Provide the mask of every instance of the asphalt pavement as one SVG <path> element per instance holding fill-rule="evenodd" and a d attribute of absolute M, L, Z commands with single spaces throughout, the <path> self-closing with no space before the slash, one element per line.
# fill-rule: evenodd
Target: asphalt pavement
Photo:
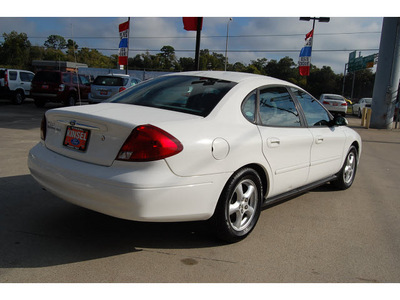
<path fill-rule="evenodd" d="M 37 109 L 29 98 L 20 107 L 0 99 L 0 283 L 225 283 L 400 283 L 400 130 L 362 129 L 360 119 L 349 116 L 350 126 L 359 132 L 363 140 L 363 151 L 355 182 L 349 190 L 337 191 L 327 185 L 263 210 L 256 228 L 248 238 L 236 244 L 224 244 L 212 237 L 204 223 L 142 223 L 123 220 L 96 213 L 70 204 L 43 190 L 31 177 L 27 165 L 28 151 L 39 141 L 39 129 L 42 116 L 48 107 Z"/>

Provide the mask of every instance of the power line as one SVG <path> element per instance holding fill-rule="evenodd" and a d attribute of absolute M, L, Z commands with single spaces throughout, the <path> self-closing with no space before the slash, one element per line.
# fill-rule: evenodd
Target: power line
<path fill-rule="evenodd" d="M 297 33 L 295 34 L 265 34 L 243 35 L 230 35 L 229 38 L 249 38 L 270 37 L 285 37 L 300 36 L 304 36 L 304 33 Z M 130 38 L 135 39 L 195 39 L 195 36 L 130 36 Z M 320 33 L 314 35 L 316 36 L 321 36 L 344 35 L 348 35 L 371 34 L 379 34 L 382 32 L 377 31 L 373 32 L 353 32 L 331 33 Z M 76 36 L 74 37 L 66 36 L 65 39 L 119 39 L 119 36 L 101 36 L 97 37 L 91 36 Z M 226 38 L 226 35 L 214 35 L 212 36 L 202 35 L 201 39 L 214 38 Z M 44 39 L 49 37 L 47 36 L 28 36 L 28 38 L 35 39 Z"/>

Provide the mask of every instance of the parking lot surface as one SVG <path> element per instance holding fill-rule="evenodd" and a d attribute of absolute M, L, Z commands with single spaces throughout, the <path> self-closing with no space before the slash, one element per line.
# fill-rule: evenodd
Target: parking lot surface
<path fill-rule="evenodd" d="M 348 191 L 336 191 L 327 185 L 263 210 L 256 228 L 248 238 L 236 244 L 224 244 L 212 237 L 204 223 L 140 223 L 113 218 L 72 205 L 43 190 L 31 177 L 27 165 L 28 151 L 39 141 L 39 129 L 42 116 L 48 107 L 37 109 L 29 98 L 21 106 L 15 106 L 4 100 L 0 101 L 0 283 L 94 282 L 98 283 L 111 282 L 150 283 L 169 282 L 211 283 L 218 282 L 307 283 L 312 282 L 336 283 L 340 282 L 353 283 L 400 282 L 400 130 L 390 130 L 363 129 L 360 125 L 360 119 L 349 116 L 350 125 L 359 132 L 363 140 L 363 151 L 355 182 Z"/>

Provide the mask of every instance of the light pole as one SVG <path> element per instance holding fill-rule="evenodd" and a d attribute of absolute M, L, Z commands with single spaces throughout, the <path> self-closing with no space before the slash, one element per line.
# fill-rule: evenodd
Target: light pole
<path fill-rule="evenodd" d="M 320 22 L 324 22 L 327 23 L 331 20 L 330 19 L 329 17 L 318 17 L 320 18 L 314 17 L 300 17 L 300 21 L 308 21 L 313 20 L 313 27 L 311 33 L 312 31 L 311 47 L 312 49 L 314 36 L 315 20 L 317 20 Z M 308 65 L 311 69 L 311 53 L 310 51 Z"/>
<path fill-rule="evenodd" d="M 228 59 L 227 54 L 228 44 L 229 28 L 229 23 L 234 20 L 231 18 L 229 18 L 229 20 L 227 24 L 227 29 L 226 44 L 225 59 L 225 72 L 227 69 L 227 63 Z"/>

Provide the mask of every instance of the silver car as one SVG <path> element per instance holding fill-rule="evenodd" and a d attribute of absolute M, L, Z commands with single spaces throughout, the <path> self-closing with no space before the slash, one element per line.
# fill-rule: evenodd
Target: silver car
<path fill-rule="evenodd" d="M 140 82 L 140 79 L 128 75 L 118 74 L 110 74 L 108 75 L 101 75 L 97 76 L 91 86 L 91 91 L 88 98 L 90 103 L 99 103 L 110 98 L 112 96 L 127 89 L 128 88 L 135 85 Z"/>
<path fill-rule="evenodd" d="M 345 116 L 347 111 L 347 103 L 344 97 L 340 95 L 334 94 L 322 94 L 320 97 L 320 102 L 324 105 L 327 110 L 333 114 L 339 114 Z"/>

